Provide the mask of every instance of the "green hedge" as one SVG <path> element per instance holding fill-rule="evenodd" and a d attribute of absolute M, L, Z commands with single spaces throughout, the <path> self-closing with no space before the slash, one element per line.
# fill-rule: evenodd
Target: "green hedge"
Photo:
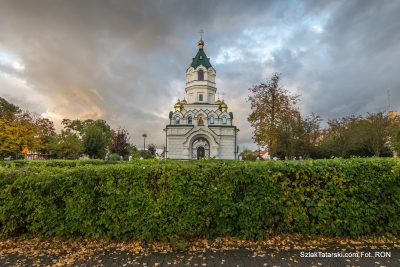
<path fill-rule="evenodd" d="M 24 160 L 4 161 L 0 161 L 0 167 L 13 168 L 17 168 L 29 166 L 38 167 L 42 166 L 49 167 L 73 167 L 85 165 L 97 165 L 112 164 L 116 162 L 114 162 L 101 160 L 99 159 L 88 159 L 86 160 Z"/>
<path fill-rule="evenodd" d="M 228 236 L 261 239 L 272 233 L 298 233 L 337 236 L 353 236 L 377 233 L 379 234 L 400 234 L 400 161 L 391 159 L 333 159 L 312 161 L 272 161 L 262 162 L 206 161 L 183 162 L 175 161 L 143 161 L 112 165 L 84 165 L 73 168 L 26 166 L 22 168 L 0 168 L 0 230 L 3 237 L 16 236 L 24 233 L 63 237 L 79 236 L 104 239 L 177 240 L 183 238 Z"/>

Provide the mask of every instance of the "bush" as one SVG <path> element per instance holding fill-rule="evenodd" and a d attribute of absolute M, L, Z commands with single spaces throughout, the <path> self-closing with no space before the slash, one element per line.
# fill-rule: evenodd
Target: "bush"
<path fill-rule="evenodd" d="M 154 156 L 147 150 L 138 150 L 137 153 L 139 158 L 148 159 L 154 158 Z"/>
<path fill-rule="evenodd" d="M 103 239 L 178 240 L 183 238 L 228 236 L 261 239 L 272 233 L 298 233 L 337 236 L 353 236 L 371 234 L 400 234 L 400 161 L 392 159 L 362 159 L 354 158 L 346 160 L 338 159 L 310 161 L 274 161 L 252 162 L 222 161 L 133 161 L 128 163 L 112 165 L 77 165 L 73 168 L 59 167 L 26 166 L 18 168 L 0 168 L 0 223 L 1 235 L 5 237 L 26 233 L 62 237 L 78 236 Z"/>
<path fill-rule="evenodd" d="M 119 155 L 115 153 L 111 154 L 110 153 L 109 160 L 112 161 L 120 161 L 121 159 L 120 155 Z"/>
<path fill-rule="evenodd" d="M 87 165 L 101 165 L 110 163 L 99 159 L 86 159 L 84 160 L 24 160 L 4 161 L 0 161 L 0 167 L 16 168 L 29 166 L 30 167 L 40 167 L 38 166 L 47 167 L 73 167 Z"/>

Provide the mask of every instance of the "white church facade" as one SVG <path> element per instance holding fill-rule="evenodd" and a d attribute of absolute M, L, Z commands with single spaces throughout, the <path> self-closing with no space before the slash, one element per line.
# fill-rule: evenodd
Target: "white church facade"
<path fill-rule="evenodd" d="M 164 130 L 166 135 L 166 158 L 183 160 L 192 159 L 210 158 L 235 160 L 237 157 L 237 135 L 239 131 L 233 123 L 233 113 L 228 111 L 228 107 L 224 100 L 216 99 L 217 88 L 216 87 L 216 71 L 212 66 L 204 51 L 204 42 L 201 38 L 198 44 L 199 49 L 190 66 L 186 71 L 186 81 L 185 96 L 182 101 L 178 100 L 174 106 L 174 110 L 169 113 L 169 123 Z"/>

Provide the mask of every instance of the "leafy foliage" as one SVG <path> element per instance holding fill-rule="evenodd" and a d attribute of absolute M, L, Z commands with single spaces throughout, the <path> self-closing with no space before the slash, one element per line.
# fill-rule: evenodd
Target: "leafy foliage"
<path fill-rule="evenodd" d="M 84 149 L 84 153 L 88 155 L 91 158 L 104 158 L 106 153 L 106 149 L 110 142 L 111 136 L 111 129 L 107 122 L 103 120 L 92 120 L 90 119 L 82 121 L 80 120 L 72 120 L 64 119 L 62 123 L 63 123 L 65 129 L 74 132 L 79 135 L 82 140 Z"/>
<path fill-rule="evenodd" d="M 392 122 L 386 114 L 381 112 L 377 113 L 369 113 L 366 117 L 358 116 L 348 116 L 338 119 L 328 121 L 329 128 L 326 130 L 326 134 L 322 145 L 328 150 L 331 155 L 343 157 L 348 157 L 352 155 L 367 156 L 376 156 L 378 157 L 384 154 L 388 149 L 391 132 L 396 128 L 397 122 Z M 391 144 L 395 147 L 396 143 Z"/>
<path fill-rule="evenodd" d="M 276 73 L 265 83 L 261 83 L 250 88 L 251 95 L 247 98 L 251 105 L 252 113 L 249 115 L 248 120 L 254 129 L 254 140 L 258 145 L 267 146 L 273 156 L 278 156 L 282 158 L 291 159 L 296 156 L 308 157 L 311 153 L 313 143 L 315 134 L 319 129 L 320 118 L 314 114 L 304 119 L 295 104 L 299 101 L 299 96 L 289 94 L 288 90 L 284 89 L 280 84 L 280 75 Z"/>
<path fill-rule="evenodd" d="M 346 160 L 340 159 L 309 161 L 261 161 L 257 162 L 211 161 L 172 162 L 168 161 L 134 161 L 109 165 L 99 160 L 100 165 L 85 165 L 72 168 L 57 165 L 43 167 L 39 164 L 24 164 L 14 167 L 0 167 L 0 228 L 1 236 L 13 236 L 25 233 L 62 237 L 81 236 L 86 238 L 115 239 L 167 240 L 172 242 L 183 238 L 228 236 L 261 239 L 272 233 L 288 233 L 319 234 L 335 236 L 356 236 L 376 233 L 398 235 L 400 231 L 400 161 L 393 159 L 364 159 L 355 158 Z M 63 161 L 68 164 L 81 161 Z"/>
<path fill-rule="evenodd" d="M 20 113 L 21 111 L 19 107 L 9 102 L 3 98 L 0 97 L 0 117 L 11 117 L 15 115 L 16 113 Z"/>
<path fill-rule="evenodd" d="M 249 161 L 255 161 L 257 159 L 258 155 L 254 152 L 249 149 L 244 149 L 244 150 L 240 155 L 242 160 Z"/>
<path fill-rule="evenodd" d="M 111 140 L 111 142 L 109 146 L 109 149 L 111 153 L 115 153 L 123 157 L 129 154 L 129 150 L 131 146 L 129 142 L 129 134 L 126 129 L 122 129 L 120 128 L 116 130 L 118 131 L 112 131 Z"/>
<path fill-rule="evenodd" d="M 388 116 L 381 112 L 376 113 L 369 113 L 367 117 L 362 121 L 364 124 L 364 136 L 365 142 L 367 146 L 371 153 L 378 157 L 380 156 L 383 150 L 385 145 L 388 141 L 390 133 L 390 121 Z"/>
<path fill-rule="evenodd" d="M 78 159 L 82 154 L 84 150 L 83 144 L 77 134 L 72 132 L 69 130 L 62 130 L 61 134 L 55 136 L 50 140 L 49 145 L 49 149 L 53 157 L 67 159 Z"/>
<path fill-rule="evenodd" d="M 120 155 L 116 153 L 113 153 L 109 155 L 109 160 L 112 161 L 119 161 L 121 160 L 121 156 Z"/>
<path fill-rule="evenodd" d="M 150 152 L 149 150 L 140 150 L 136 151 L 136 152 L 134 156 L 136 157 L 134 158 L 137 158 L 150 159 L 154 157 Z"/>
<path fill-rule="evenodd" d="M 400 122 L 400 118 L 395 111 L 373 113 L 369 113 L 365 116 L 359 116 L 351 115 L 328 120 L 328 128 L 320 129 L 321 118 L 313 113 L 307 117 L 303 117 L 296 105 L 299 100 L 299 96 L 293 96 L 280 85 L 280 74 L 274 73 L 270 80 L 248 89 L 252 93 L 248 98 L 252 112 L 247 118 L 254 130 L 253 138 L 258 145 L 266 146 L 272 156 L 284 159 L 291 159 L 295 157 L 310 158 L 329 158 L 333 156 L 347 158 L 353 156 L 386 156 L 397 156 L 399 149 L 399 143 L 398 126 Z"/>
<path fill-rule="evenodd" d="M 147 151 L 153 156 L 157 155 L 156 154 L 156 149 L 157 149 L 155 144 L 149 144 L 147 147 Z"/>
<path fill-rule="evenodd" d="M 278 141 L 279 137 L 277 133 L 279 128 L 284 126 L 287 122 L 288 118 L 294 110 L 294 106 L 299 96 L 290 96 L 287 90 L 280 86 L 280 75 L 276 73 L 265 83 L 261 83 L 250 88 L 251 95 L 247 98 L 251 105 L 252 113 L 249 115 L 248 120 L 254 128 L 254 140 L 261 145 L 266 145 L 273 148 Z"/>
<path fill-rule="evenodd" d="M 21 110 L 20 108 L 8 102 L 4 99 L 0 97 L 0 158 L 9 156 L 13 156 L 15 158 L 19 158 L 21 150 L 26 146 L 32 151 L 43 152 L 48 152 L 48 142 L 55 133 L 53 122 L 49 120 Z"/>
<path fill-rule="evenodd" d="M 393 152 L 397 155 L 399 155 L 400 153 L 400 123 L 398 122 L 393 122 L 393 127 L 390 128 L 390 134 L 389 139 L 390 137 L 390 142 Z"/>

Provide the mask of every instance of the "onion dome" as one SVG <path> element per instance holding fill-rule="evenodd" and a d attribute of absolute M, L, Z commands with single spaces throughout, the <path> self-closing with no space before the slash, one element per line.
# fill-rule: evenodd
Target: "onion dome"
<path fill-rule="evenodd" d="M 228 108 L 227 104 L 224 102 L 224 101 L 223 99 L 220 105 L 220 109 L 222 112 L 226 112 Z"/>
<path fill-rule="evenodd" d="M 187 103 L 186 99 L 184 98 L 181 102 L 180 101 L 181 105 L 186 105 Z"/>
<path fill-rule="evenodd" d="M 174 106 L 175 112 L 180 112 L 181 108 L 181 103 L 179 99 L 178 100 L 177 102 Z"/>
<path fill-rule="evenodd" d="M 219 99 L 214 103 L 220 105 L 221 103 L 220 99 Z"/>
<path fill-rule="evenodd" d="M 201 38 L 198 43 L 198 47 L 201 49 L 203 49 L 204 45 L 204 41 L 201 39 L 203 38 Z"/>

